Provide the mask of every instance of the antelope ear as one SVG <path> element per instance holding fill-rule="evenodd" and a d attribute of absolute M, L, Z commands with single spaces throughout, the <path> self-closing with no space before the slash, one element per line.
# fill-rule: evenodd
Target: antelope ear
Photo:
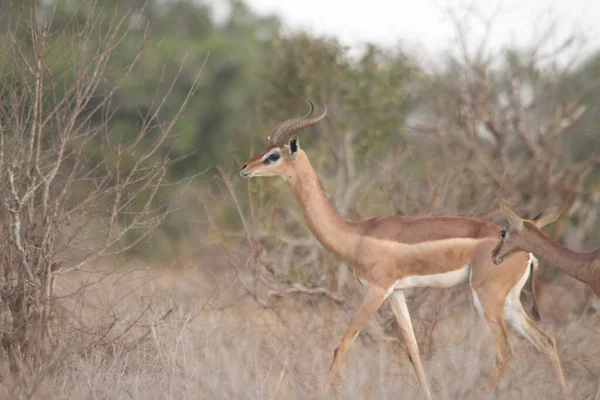
<path fill-rule="evenodd" d="M 557 220 L 561 214 L 559 206 L 554 206 L 548 208 L 541 213 L 535 218 L 531 221 L 539 228 L 543 228 L 542 227 L 551 223 Z"/>
<path fill-rule="evenodd" d="M 290 154 L 293 159 L 295 159 L 297 155 L 299 148 L 299 140 L 297 135 L 295 135 L 290 138 L 289 143 Z"/>
<path fill-rule="evenodd" d="M 523 219 L 518 216 L 513 210 L 509 208 L 505 201 L 501 198 L 499 198 L 498 201 L 500 209 L 503 214 L 507 219 L 512 229 L 516 231 L 521 231 L 523 227 Z"/>

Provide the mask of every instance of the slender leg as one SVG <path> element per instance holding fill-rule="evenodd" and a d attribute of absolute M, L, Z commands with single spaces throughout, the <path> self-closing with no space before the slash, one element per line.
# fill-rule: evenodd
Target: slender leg
<path fill-rule="evenodd" d="M 433 399 L 432 398 L 431 394 L 421 362 L 418 347 L 405 298 L 404 291 L 398 290 L 393 292 L 391 303 L 392 309 L 395 315 L 403 337 L 405 341 L 408 356 L 412 364 L 418 379 L 426 398 L 429 400 Z"/>
<path fill-rule="evenodd" d="M 490 254 L 495 244 L 488 240 L 481 243 L 474 251 L 471 266 L 471 286 L 473 291 L 475 304 L 483 315 L 489 328 L 490 334 L 493 340 L 496 354 L 495 366 L 490 377 L 490 388 L 492 392 L 496 391 L 497 385 L 501 377 L 508 367 L 508 363 L 514 353 L 509 342 L 505 323 L 508 306 L 514 298 L 519 299 L 521 291 L 530 273 L 529 255 L 521 252 L 511 256 L 504 262 L 501 268 L 492 264 Z"/>
<path fill-rule="evenodd" d="M 536 348 L 547 356 L 551 362 L 553 370 L 563 397 L 566 398 L 565 391 L 565 381 L 554 339 L 548 335 L 532 320 L 529 317 L 524 310 L 518 298 L 515 298 L 508 302 L 509 307 L 506 311 L 507 320 L 512 327 L 531 342 Z"/>
<path fill-rule="evenodd" d="M 495 392 L 499 381 L 501 377 L 507 369 L 508 363 L 514 354 L 508 340 L 505 324 L 503 320 L 501 319 L 497 322 L 490 319 L 486 319 L 495 340 L 496 359 L 496 363 L 489 382 L 490 391 Z M 504 357 L 506 352 L 508 352 L 508 356 Z"/>
<path fill-rule="evenodd" d="M 380 307 L 386 296 L 387 290 L 383 289 L 379 287 L 370 285 L 365 298 L 360 308 L 350 323 L 335 350 L 333 358 L 328 375 L 324 384 L 324 390 L 327 391 L 335 374 L 339 367 L 340 363 L 344 358 L 352 342 L 361 330 L 365 328 L 370 320 Z"/>
<path fill-rule="evenodd" d="M 483 288 L 473 288 L 474 301 L 484 318 L 488 326 L 490 335 L 494 341 L 496 356 L 495 365 L 490 377 L 489 386 L 491 392 L 495 392 L 500 378 L 506 370 L 508 363 L 513 355 L 513 351 L 508 340 L 507 332 L 503 317 L 503 305 L 504 301 L 492 301 L 493 297 L 487 296 L 493 288 L 488 284 Z M 506 353 L 508 353 L 508 357 L 504 358 Z"/>

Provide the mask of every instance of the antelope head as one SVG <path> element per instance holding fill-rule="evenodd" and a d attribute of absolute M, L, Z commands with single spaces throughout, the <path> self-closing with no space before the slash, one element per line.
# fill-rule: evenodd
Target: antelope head
<path fill-rule="evenodd" d="M 244 178 L 248 178 L 260 176 L 280 176 L 286 179 L 290 176 L 300 150 L 298 136 L 294 134 L 301 129 L 311 126 L 319 122 L 326 116 L 327 108 L 323 103 L 323 110 L 321 114 L 317 116 L 313 116 L 315 106 L 310 100 L 310 109 L 308 113 L 303 116 L 291 119 L 281 122 L 274 127 L 271 133 L 268 137 L 268 142 L 266 148 L 259 154 L 254 156 L 241 166 L 240 175 Z"/>
<path fill-rule="evenodd" d="M 524 245 L 527 241 L 528 233 L 530 230 L 539 229 L 548 224 L 554 222 L 560 215 L 559 207 L 550 207 L 531 220 L 521 218 L 501 199 L 499 199 L 500 210 L 508 220 L 507 224 L 503 226 L 500 232 L 500 240 L 492 252 L 492 260 L 495 265 L 499 265 L 509 256 L 516 251 L 525 250 Z"/>

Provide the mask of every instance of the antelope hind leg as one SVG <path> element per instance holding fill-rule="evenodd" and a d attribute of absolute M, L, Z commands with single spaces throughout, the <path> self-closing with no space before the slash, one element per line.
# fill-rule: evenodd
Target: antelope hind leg
<path fill-rule="evenodd" d="M 532 343 L 538 350 L 546 355 L 550 361 L 562 396 L 566 399 L 565 390 L 565 381 L 554 339 L 548 335 L 532 320 L 529 317 L 524 310 L 520 301 L 510 303 L 511 311 L 507 319 L 510 325 L 518 332 Z"/>

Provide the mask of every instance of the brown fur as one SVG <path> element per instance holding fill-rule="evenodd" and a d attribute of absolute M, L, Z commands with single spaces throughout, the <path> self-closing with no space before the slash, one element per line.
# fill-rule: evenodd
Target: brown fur
<path fill-rule="evenodd" d="M 501 200 L 500 205 L 502 211 L 510 221 L 503 229 L 508 233 L 504 240 L 499 240 L 492 253 L 495 265 L 501 264 L 509 256 L 517 251 L 527 251 L 535 254 L 544 261 L 555 266 L 568 275 L 590 286 L 596 296 L 600 297 L 600 249 L 586 253 L 581 253 L 568 249 L 550 238 L 541 228 L 557 219 L 559 215 L 558 211 L 553 207 L 546 210 L 533 220 L 522 219 Z"/>
<path fill-rule="evenodd" d="M 535 289 L 535 271 L 533 263 L 531 263 L 530 268 L 529 289 L 532 300 L 532 307 L 531 311 L 534 321 L 538 324 L 541 320 L 541 316 L 538 308 Z"/>
<path fill-rule="evenodd" d="M 518 251 L 506 261 L 502 268 L 494 266 L 490 254 L 499 238 L 499 227 L 492 223 L 459 217 L 418 217 L 396 216 L 378 217 L 356 222 L 343 220 L 334 212 L 325 197 L 317 177 L 304 151 L 291 154 L 289 144 L 279 149 L 281 157 L 276 163 L 265 164 L 261 159 L 272 147 L 252 158 L 242 167 L 241 175 L 245 177 L 260 176 L 279 176 L 286 180 L 292 189 L 309 228 L 318 241 L 328 250 L 351 264 L 357 277 L 369 283 L 363 303 L 343 335 L 336 349 L 325 386 L 327 388 L 356 335 L 365 327 L 389 294 L 393 295 L 393 308 L 416 374 L 427 398 L 432 398 L 426 381 L 403 292 L 399 290 L 393 291 L 396 282 L 408 277 L 437 275 L 459 270 L 470 264 L 471 286 L 480 303 L 491 333 L 495 339 L 496 365 L 489 384 L 493 390 L 507 364 L 506 353 L 513 353 L 507 339 L 504 321 L 504 305 L 510 292 L 523 278 L 529 264 L 529 254 Z M 521 330 L 526 332 L 529 339 L 551 359 L 560 387 L 565 388 L 557 353 L 541 330 L 525 313 L 519 303 L 512 310 Z"/>

